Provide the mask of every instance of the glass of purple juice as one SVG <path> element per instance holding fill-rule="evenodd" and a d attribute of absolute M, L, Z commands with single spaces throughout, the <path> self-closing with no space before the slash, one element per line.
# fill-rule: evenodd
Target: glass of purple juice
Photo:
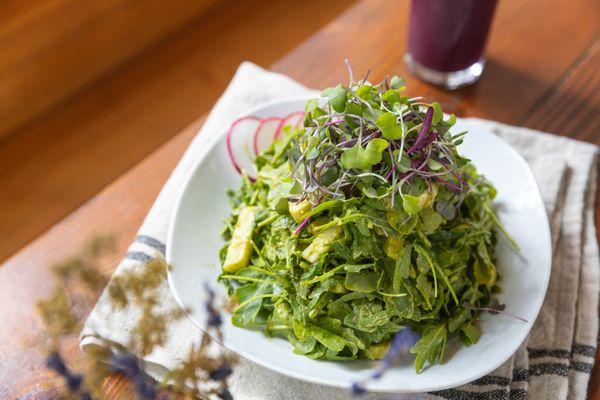
<path fill-rule="evenodd" d="M 496 4 L 496 0 L 412 0 L 411 6 L 408 39 L 408 50 L 405 56 L 405 61 L 411 72 L 424 81 L 442 86 L 448 89 L 455 89 L 473 83 L 478 80 L 483 71 L 485 61 L 484 50 Z"/>

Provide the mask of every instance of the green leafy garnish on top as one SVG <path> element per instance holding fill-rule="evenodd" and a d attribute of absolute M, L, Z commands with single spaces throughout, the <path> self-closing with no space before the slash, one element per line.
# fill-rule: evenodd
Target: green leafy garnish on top
<path fill-rule="evenodd" d="M 241 188 L 229 192 L 233 211 L 225 224 L 223 235 L 226 242 L 220 255 L 224 267 L 220 279 L 227 287 L 233 304 L 232 321 L 238 327 L 262 330 L 265 334 L 287 338 L 297 353 L 316 359 L 341 360 L 382 358 L 396 333 L 408 328 L 419 334 L 412 348 L 418 373 L 427 365 L 443 361 L 447 341 L 457 337 L 467 346 L 476 343 L 480 335 L 477 325 L 480 312 L 490 304 L 493 294 L 499 291 L 499 275 L 493 258 L 499 220 L 491 207 L 497 191 L 457 149 L 465 132 L 453 132 L 454 116 L 445 116 L 439 103 L 427 104 L 419 97 L 407 97 L 403 79 L 395 77 L 375 85 L 365 80 L 326 89 L 321 98 L 307 102 L 304 123 L 298 128 L 285 127 L 282 136 L 256 158 L 256 180 L 243 176 Z"/>

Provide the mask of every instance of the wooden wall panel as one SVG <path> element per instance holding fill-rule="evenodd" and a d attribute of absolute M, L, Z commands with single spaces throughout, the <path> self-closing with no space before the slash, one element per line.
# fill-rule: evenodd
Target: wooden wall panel
<path fill-rule="evenodd" d="M 76 92 L 193 19 L 218 0 L 103 0 L 99 1 L 77 0 L 49 0 L 27 1 L 9 0 L 4 4 L 0 1 L 0 137 L 14 130 L 20 125 L 37 116 Z"/>

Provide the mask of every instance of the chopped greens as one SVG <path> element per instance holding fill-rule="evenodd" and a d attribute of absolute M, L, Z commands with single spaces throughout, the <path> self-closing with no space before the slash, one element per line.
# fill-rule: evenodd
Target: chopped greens
<path fill-rule="evenodd" d="M 425 365 L 442 362 L 447 339 L 457 336 L 466 346 L 476 343 L 480 335 L 477 325 L 479 314 L 490 304 L 499 279 L 493 256 L 498 231 L 505 233 L 491 206 L 496 190 L 457 149 L 465 132 L 451 133 L 455 116 L 445 117 L 439 103 L 428 104 L 404 94 L 404 80 L 395 77 L 374 85 L 365 80 L 325 89 L 322 99 L 307 102 L 305 119 L 299 128 L 286 127 L 280 137 L 255 159 L 257 176 L 254 181 L 244 175 L 239 190 L 229 192 L 233 208 L 222 232 L 226 242 L 220 254 L 224 266 L 220 279 L 227 287 L 233 304 L 232 321 L 238 327 L 262 330 L 265 334 L 287 338 L 297 353 L 316 359 L 342 360 L 383 358 L 397 332 L 409 328 L 420 337 L 412 348 L 417 372 L 421 372 Z"/>

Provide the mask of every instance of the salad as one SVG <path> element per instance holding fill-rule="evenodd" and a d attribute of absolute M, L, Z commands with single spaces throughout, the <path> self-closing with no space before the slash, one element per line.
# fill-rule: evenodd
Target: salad
<path fill-rule="evenodd" d="M 499 276 L 493 257 L 498 232 L 506 234 L 491 205 L 497 191 L 457 149 L 466 132 L 452 132 L 455 116 L 446 117 L 438 103 L 425 103 L 421 97 L 407 97 L 403 80 L 397 76 L 374 85 L 365 80 L 325 89 L 321 98 L 307 101 L 304 113 L 292 124 L 279 123 L 273 141 L 254 158 L 254 171 L 241 169 L 242 187 L 229 193 L 233 209 L 222 232 L 226 243 L 220 253 L 222 264 L 221 282 L 227 287 L 232 303 L 232 323 L 239 327 L 262 330 L 263 334 L 287 338 L 296 353 L 312 358 L 331 360 L 381 359 L 385 354 L 395 334 L 409 328 L 418 338 L 412 347 L 417 372 L 421 372 L 427 363 L 442 362 L 447 339 L 457 337 L 467 346 L 476 343 L 481 335 L 476 323 L 482 311 L 495 310 L 492 295 L 499 291 Z"/>

